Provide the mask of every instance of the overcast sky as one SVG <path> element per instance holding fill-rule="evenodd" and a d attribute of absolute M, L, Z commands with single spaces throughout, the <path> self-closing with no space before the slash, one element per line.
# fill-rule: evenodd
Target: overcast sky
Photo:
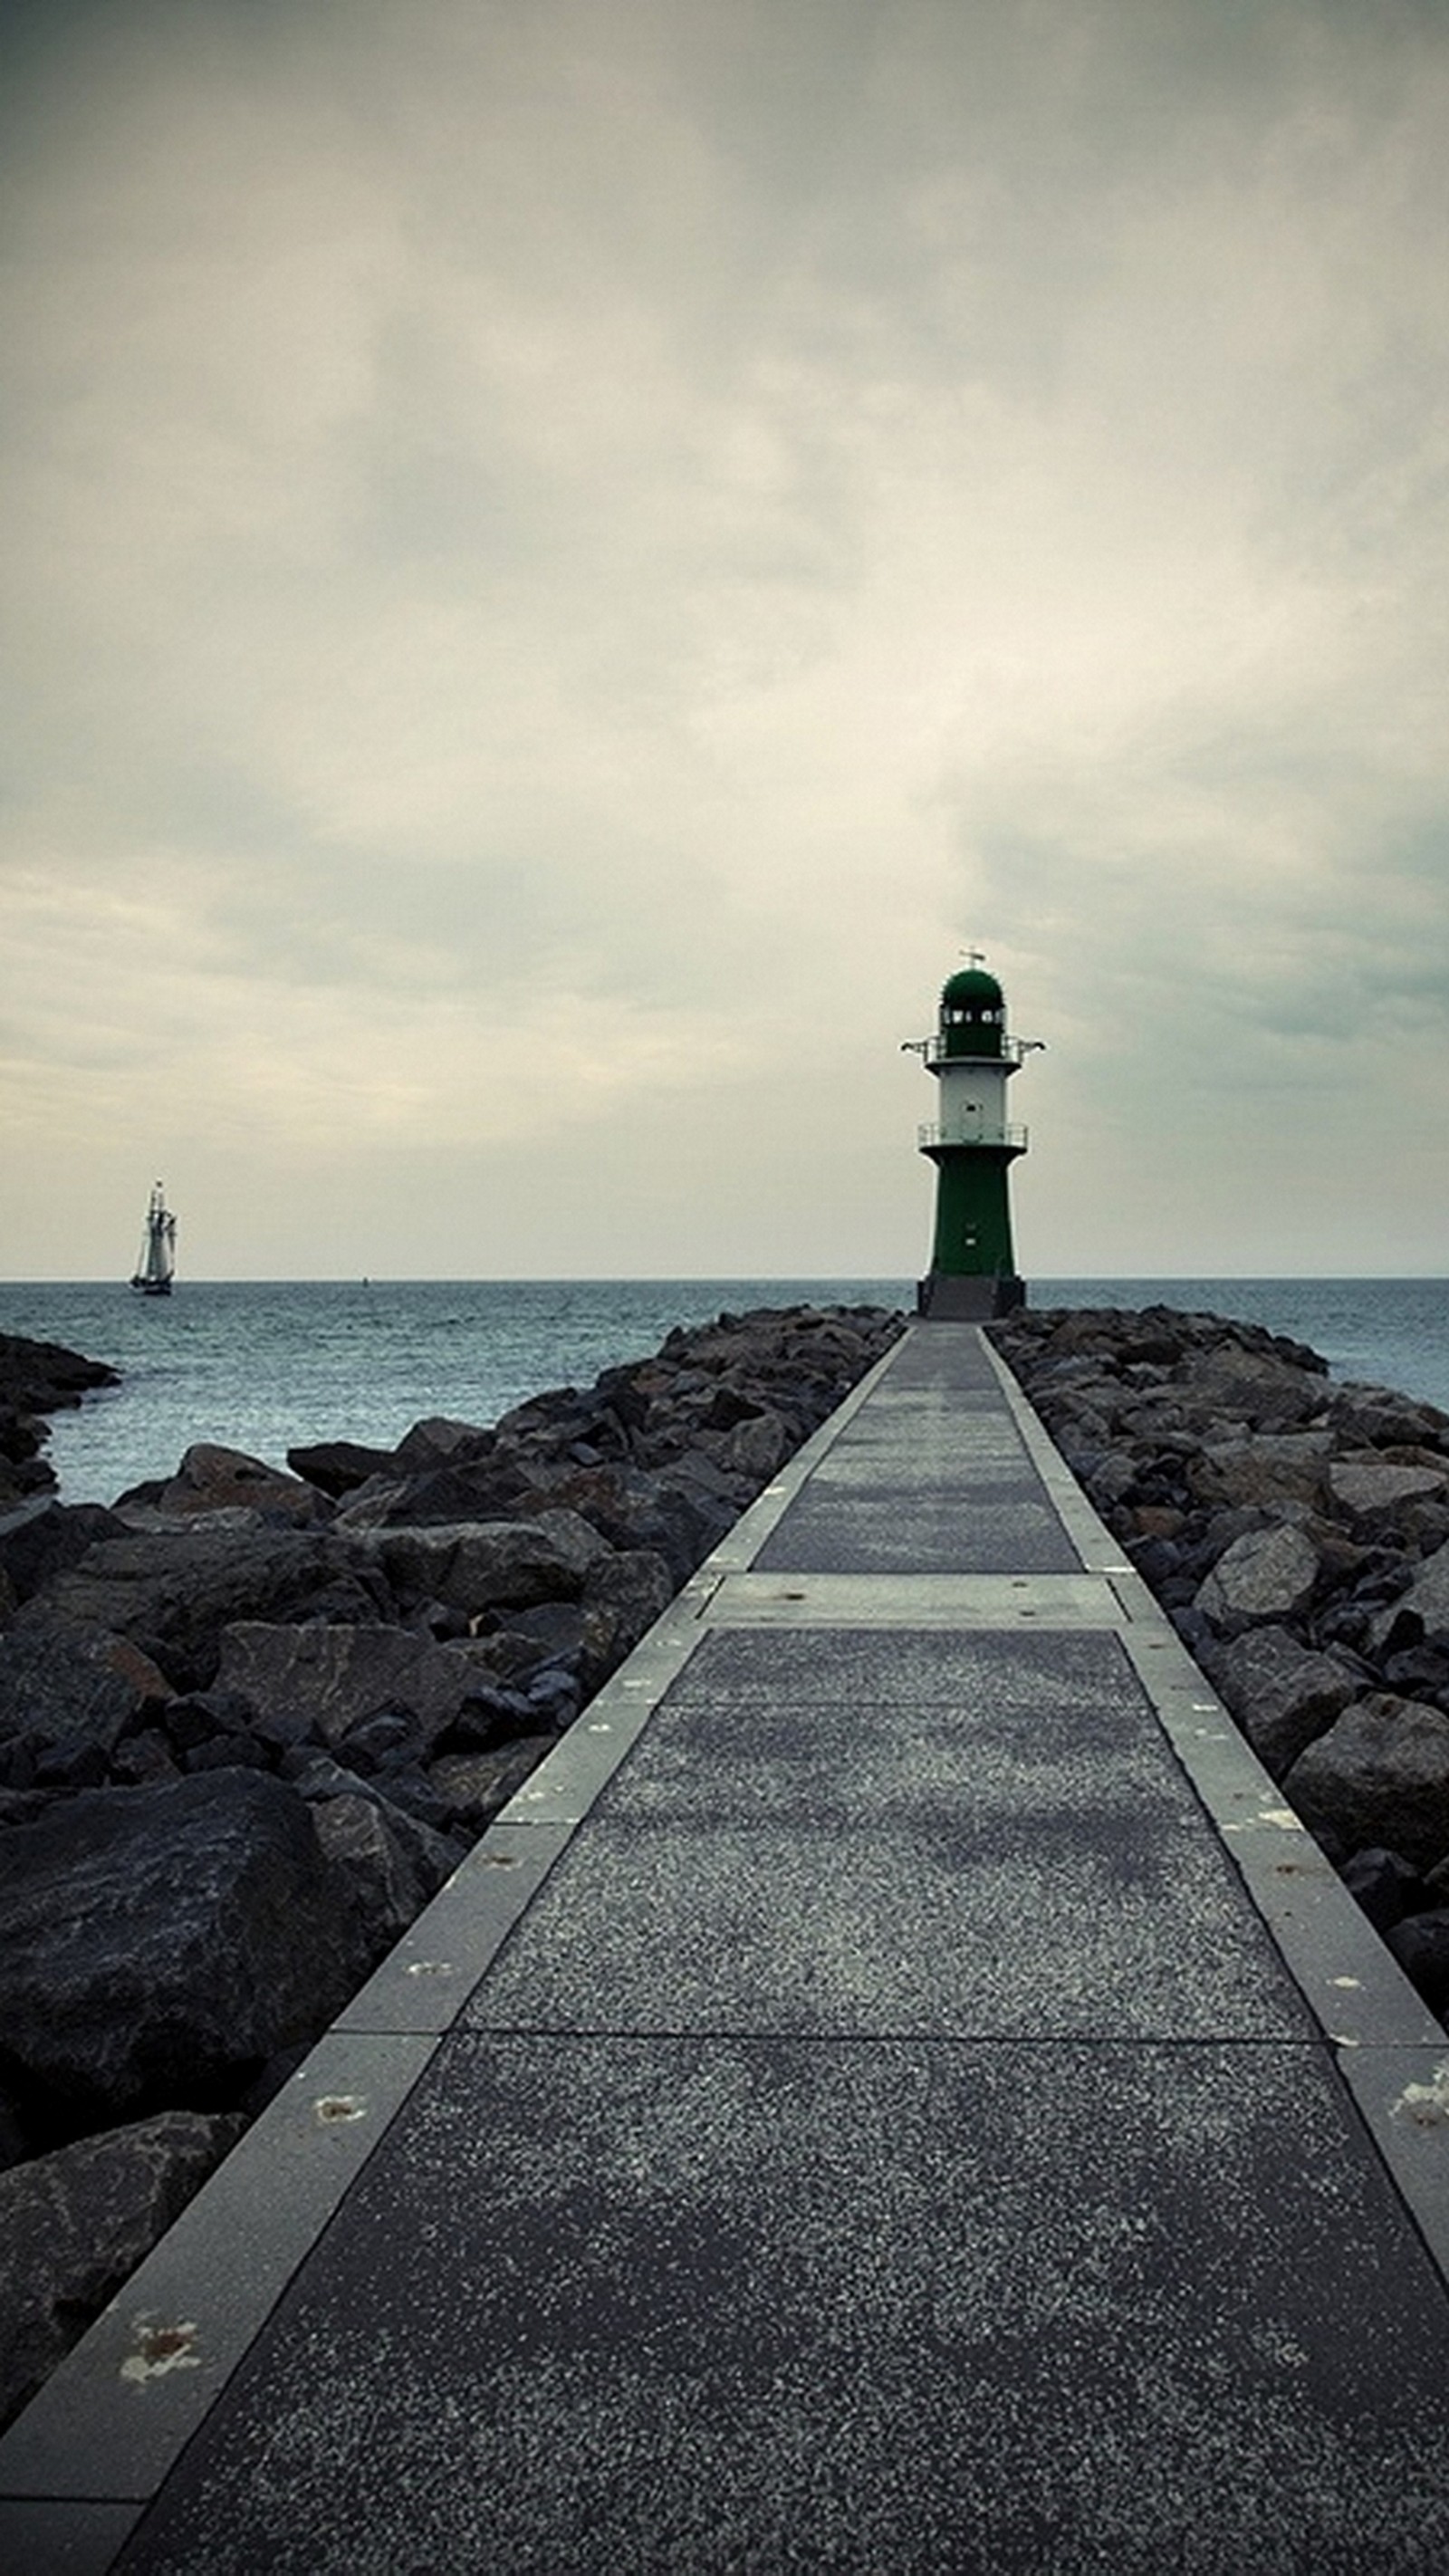
<path fill-rule="evenodd" d="M 164 1175 L 192 1276 L 913 1274 L 928 1255 L 932 1174 L 914 1148 L 936 1088 L 899 1041 L 922 1034 L 965 945 L 986 950 L 1020 1033 L 1047 1041 L 1011 1085 L 1033 1149 L 1013 1176 L 1019 1257 L 1028 1275 L 1437 1272 L 1449 1267 L 1449 7 L 1415 0 L 0 0 L 6 757 L 0 817 L 4 1276 L 123 1275 L 152 1178 Z"/>

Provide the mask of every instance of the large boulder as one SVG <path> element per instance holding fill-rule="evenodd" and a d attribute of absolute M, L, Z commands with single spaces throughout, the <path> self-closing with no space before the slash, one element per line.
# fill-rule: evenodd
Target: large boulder
<path fill-rule="evenodd" d="M 368 1953 L 379 1956 L 400 1937 L 456 1867 L 459 1854 L 442 1834 L 361 1786 L 356 1791 L 318 1799 L 311 1808 L 319 1845 L 332 1868 L 349 1886 L 361 1920 Z"/>
<path fill-rule="evenodd" d="M 251 1720 L 273 1734 L 288 1717 L 306 1718 L 307 1732 L 333 1749 L 380 1713 L 400 1710 L 416 1721 L 418 1749 L 427 1751 L 456 1719 L 473 1693 L 492 1684 L 493 1670 L 469 1643 L 439 1644 L 410 1630 L 384 1625 L 296 1625 L 242 1621 L 223 1632 L 216 1692 L 239 1703 Z"/>
<path fill-rule="evenodd" d="M 556 1739 L 549 1733 L 520 1738 L 491 1751 L 443 1755 L 430 1766 L 429 1777 L 470 1835 L 480 1834 L 524 1783 L 540 1760 L 553 1749 Z"/>
<path fill-rule="evenodd" d="M 172 2111 L 53 2151 L 0 2175 L 0 2239 L 5 2249 L 5 2299 L 0 2308 L 0 2423 L 8 2422 L 159 2239 L 246 2125 L 241 2117 Z"/>
<path fill-rule="evenodd" d="M 1449 1911 L 1440 1908 L 1404 1918 L 1386 1933 L 1388 1946 L 1431 2010 L 1443 2018 L 1449 2009 Z"/>
<path fill-rule="evenodd" d="M 1273 1775 L 1280 1778 L 1314 1740 L 1327 1731 L 1355 1696 L 1360 1685 L 1332 1658 L 1305 1648 L 1288 1629 L 1275 1625 L 1248 1631 L 1208 1652 L 1206 1660 L 1213 1680 L 1245 1735 Z"/>
<path fill-rule="evenodd" d="M 722 1462 L 728 1470 L 760 1485 L 774 1475 L 797 1444 L 777 1409 L 764 1409 L 750 1418 L 739 1420 L 726 1436 Z"/>
<path fill-rule="evenodd" d="M 134 1642 L 94 1623 L 55 1616 L 42 1597 L 0 1637 L 0 1781 L 9 1788 L 95 1786 L 106 1776 L 121 1739 L 172 1698 L 172 1686 L 151 1658 Z"/>
<path fill-rule="evenodd" d="M 1419 1565 L 1408 1587 L 1377 1616 L 1370 1633 L 1370 1642 L 1377 1651 L 1388 1652 L 1407 1646 L 1425 1645 L 1440 1652 L 1449 1650 L 1449 1544 L 1443 1545 Z"/>
<path fill-rule="evenodd" d="M 491 1609 L 533 1606 L 546 1601 L 577 1598 L 595 1564 L 610 1553 L 608 1541 L 575 1511 L 549 1508 L 530 1518 L 384 1529 L 363 1542 L 398 1597 L 437 1600 L 474 1618 Z"/>
<path fill-rule="evenodd" d="M 607 1657 L 610 1671 L 627 1655 L 668 1607 L 677 1590 L 668 1561 L 654 1549 L 633 1549 L 609 1554 L 591 1569 L 580 1598 L 587 1618 L 594 1623 L 589 1636 L 592 1650 Z"/>
<path fill-rule="evenodd" d="M 14 1603 L 22 1603 L 77 1561 L 101 1538 L 124 1535 L 125 1523 L 107 1508 L 96 1504 L 66 1506 L 48 1498 L 37 1498 L 0 1518 L 0 1574 L 8 1580 Z"/>
<path fill-rule="evenodd" d="M 1307 1609 L 1321 1575 L 1320 1553 L 1303 1530 L 1288 1522 L 1272 1527 L 1244 1532 L 1226 1548 L 1200 1586 L 1194 1606 L 1214 1630 L 1229 1638 L 1252 1627 L 1287 1622 Z"/>
<path fill-rule="evenodd" d="M 204 1690 L 216 1674 L 222 1630 L 237 1618 L 375 1620 L 392 1609 L 385 1581 L 330 1533 L 283 1529 L 218 1527 L 201 1520 L 192 1528 L 138 1532 L 100 1542 L 17 1613 L 7 1634 L 12 1639 L 27 1632 L 28 1623 L 58 1615 L 133 1638 L 180 1690 Z"/>
<path fill-rule="evenodd" d="M 316 1487 L 246 1453 L 213 1443 L 196 1443 L 186 1449 L 175 1475 L 155 1488 L 152 1505 L 162 1516 L 186 1518 L 241 1509 L 255 1512 L 268 1520 L 310 1526 L 331 1519 L 328 1502 Z"/>
<path fill-rule="evenodd" d="M 1254 1439 L 1209 1443 L 1203 1450 L 1194 1482 L 1205 1503 L 1238 1506 L 1269 1506 L 1287 1501 L 1311 1505 L 1320 1500 L 1331 1439 L 1325 1431 L 1313 1430 L 1262 1435 Z"/>
<path fill-rule="evenodd" d="M 369 1965 L 352 1910 L 323 1859 L 307 1806 L 287 1784 L 250 1770 L 227 1769 L 152 1788 L 81 1793 L 8 1833 L 0 1905 L 0 2071 L 41 2096 L 58 2128 L 74 2131 L 164 2105 L 210 2106 L 254 2067 L 281 2050 L 315 2038 L 345 2003 Z"/>
<path fill-rule="evenodd" d="M 1449 1454 L 1449 1417 L 1432 1404 L 1375 1385 L 1348 1383 L 1330 1392 L 1329 1415 L 1340 1450 L 1417 1448 Z"/>
<path fill-rule="evenodd" d="M 1203 1416 L 1246 1421 L 1258 1430 L 1274 1430 L 1300 1422 L 1322 1410 L 1327 1396 L 1319 1363 L 1311 1370 L 1271 1349 L 1244 1347 L 1231 1338 L 1190 1354 L 1180 1369 L 1178 1383 Z"/>
<path fill-rule="evenodd" d="M 339 1500 L 373 1478 L 397 1473 L 396 1453 L 380 1450 L 342 1439 L 288 1448 L 287 1463 L 297 1476 L 332 1500 Z"/>
<path fill-rule="evenodd" d="M 1350 1521 L 1374 1525 L 1397 1512 L 1407 1503 L 1443 1495 L 1449 1483 L 1449 1466 L 1407 1465 L 1370 1452 L 1353 1454 L 1336 1459 L 1328 1470 L 1328 1486 L 1332 1501 Z"/>
<path fill-rule="evenodd" d="M 95 1361 L 60 1345 L 0 1332 L 0 1404 L 30 1413 L 44 1413 L 77 1405 L 84 1393 L 119 1384 L 119 1373 L 107 1363 Z"/>
<path fill-rule="evenodd" d="M 48 1430 L 40 1417 L 52 1411 L 76 1405 L 86 1391 L 118 1383 L 118 1373 L 107 1364 L 92 1361 L 63 1347 L 18 1336 L 0 1334 L 0 1512 L 24 1502 L 28 1497 L 54 1490 L 54 1471 L 40 1454 Z"/>
<path fill-rule="evenodd" d="M 1352 1705 L 1292 1764 L 1282 1786 L 1307 1826 L 1341 1856 L 1369 1846 L 1385 1846 L 1425 1871 L 1449 1854 L 1449 1716 L 1426 1704 L 1375 1691 Z"/>

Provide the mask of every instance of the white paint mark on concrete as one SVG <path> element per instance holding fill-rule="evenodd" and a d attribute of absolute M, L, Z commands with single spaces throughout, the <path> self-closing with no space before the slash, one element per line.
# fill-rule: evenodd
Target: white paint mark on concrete
<path fill-rule="evenodd" d="M 1449 2122 L 1449 2058 L 1439 2064 L 1431 2081 L 1427 2084 L 1413 2083 L 1407 2086 L 1392 2107 L 1391 2116 L 1408 2120 L 1417 2127 L 1434 2127 Z"/>
<path fill-rule="evenodd" d="M 140 2388 L 175 2370 L 200 2367 L 200 2356 L 195 2347 L 198 2331 L 196 2321 L 164 2322 L 152 2314 L 141 2314 L 134 2319 L 135 2346 L 120 2365 L 119 2377 L 128 2384 Z"/>

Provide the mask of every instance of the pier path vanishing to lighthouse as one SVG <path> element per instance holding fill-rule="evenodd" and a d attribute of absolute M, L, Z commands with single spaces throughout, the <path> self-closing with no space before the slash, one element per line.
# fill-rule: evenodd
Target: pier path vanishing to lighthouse
<path fill-rule="evenodd" d="M 976 1325 L 916 1324 L 755 1505 L 540 1769 L 0 2446 L 0 2555 L 17 2570 L 412 2576 L 418 2571 L 972 2570 L 1443 2571 L 1449 2561 L 1449 2045 L 1247 1748 L 1080 1492 Z"/>

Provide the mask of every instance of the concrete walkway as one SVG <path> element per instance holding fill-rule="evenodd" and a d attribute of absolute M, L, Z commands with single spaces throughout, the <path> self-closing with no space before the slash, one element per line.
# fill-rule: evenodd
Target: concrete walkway
<path fill-rule="evenodd" d="M 972 1325 L 918 1325 L 745 1518 L 525 1790 L 0 2449 L 0 2546 L 16 2568 L 376 2576 L 492 2571 L 978 2570 L 1435 2571 L 1449 2567 L 1449 2047 L 1224 1716 Z"/>

